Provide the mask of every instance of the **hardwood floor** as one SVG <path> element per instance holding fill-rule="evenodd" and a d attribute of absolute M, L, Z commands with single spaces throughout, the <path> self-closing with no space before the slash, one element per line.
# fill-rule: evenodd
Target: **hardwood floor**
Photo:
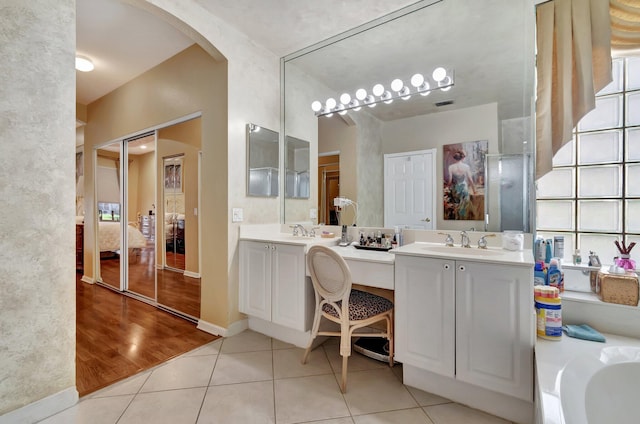
<path fill-rule="evenodd" d="M 81 274 L 77 274 L 76 283 L 76 382 L 80 397 L 87 394 L 212 341 L 219 337 L 198 330 L 194 324 L 148 304 L 128 297 L 96 284 L 88 284 L 80 281 Z"/>

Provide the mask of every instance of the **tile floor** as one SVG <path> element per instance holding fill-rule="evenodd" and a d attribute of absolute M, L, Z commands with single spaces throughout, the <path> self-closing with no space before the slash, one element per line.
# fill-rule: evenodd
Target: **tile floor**
<path fill-rule="evenodd" d="M 189 424 L 218 423 L 271 423 L 284 424 L 303 423 L 348 424 L 398 423 L 407 424 L 487 424 L 508 423 L 501 419 L 402 384 L 402 368 L 398 364 L 392 369 L 385 364 L 355 353 L 350 357 L 347 393 L 341 394 L 338 384 L 341 362 L 336 338 L 330 339 L 312 352 L 307 365 L 300 364 L 303 350 L 251 331 L 246 331 L 233 337 L 216 341 L 80 399 L 79 404 L 42 421 L 47 424 L 73 424 L 185 423 Z"/>

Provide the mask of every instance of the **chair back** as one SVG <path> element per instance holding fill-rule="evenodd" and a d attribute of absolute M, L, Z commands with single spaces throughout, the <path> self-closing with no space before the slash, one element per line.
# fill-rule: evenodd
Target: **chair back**
<path fill-rule="evenodd" d="M 307 254 L 307 265 L 315 291 L 324 299 L 331 302 L 336 302 L 342 300 L 348 301 L 351 290 L 352 283 L 351 274 L 347 264 L 341 256 L 336 252 L 328 247 L 321 245 L 315 245 L 310 248 Z"/>

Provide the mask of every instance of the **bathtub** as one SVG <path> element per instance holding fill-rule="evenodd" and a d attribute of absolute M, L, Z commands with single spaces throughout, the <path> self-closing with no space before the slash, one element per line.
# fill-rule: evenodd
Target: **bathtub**
<path fill-rule="evenodd" d="M 559 374 L 559 388 L 562 414 L 565 424 L 605 423 L 614 423 L 619 424 L 640 422 L 640 347 L 617 346 L 602 348 L 598 354 L 584 354 L 571 360 Z"/>
<path fill-rule="evenodd" d="M 598 343 L 570 338 L 563 334 L 562 341 L 550 341 L 538 339 L 536 343 L 536 423 L 545 424 L 610 424 L 640 423 L 640 340 L 607 334 L 607 343 Z"/>

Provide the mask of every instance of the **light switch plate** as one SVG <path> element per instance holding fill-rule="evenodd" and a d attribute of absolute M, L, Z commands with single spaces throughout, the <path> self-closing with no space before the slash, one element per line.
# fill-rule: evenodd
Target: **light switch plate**
<path fill-rule="evenodd" d="M 243 209 L 241 208 L 233 208 L 232 211 L 232 222 L 242 222 L 243 220 Z"/>
<path fill-rule="evenodd" d="M 310 211 L 309 218 L 312 219 L 317 219 L 317 209 L 315 208 L 311 208 Z"/>

